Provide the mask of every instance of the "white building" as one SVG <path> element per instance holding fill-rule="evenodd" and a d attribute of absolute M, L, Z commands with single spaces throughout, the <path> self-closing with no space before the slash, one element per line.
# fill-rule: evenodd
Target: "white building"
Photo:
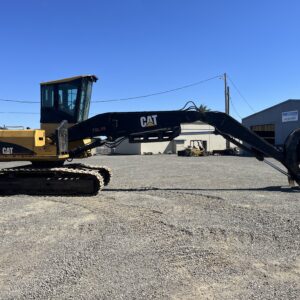
<path fill-rule="evenodd" d="M 223 150 L 226 148 L 226 144 L 225 140 L 222 136 L 214 134 L 214 127 L 199 121 L 194 123 L 181 125 L 181 134 L 172 141 L 165 142 L 143 143 L 129 143 L 127 139 L 112 151 L 112 152 L 116 154 L 136 154 L 136 155 L 149 153 L 156 154 L 162 154 L 177 153 L 178 150 L 182 150 L 186 147 L 190 145 L 190 140 L 201 140 L 206 150 L 210 152 L 214 150 Z"/>

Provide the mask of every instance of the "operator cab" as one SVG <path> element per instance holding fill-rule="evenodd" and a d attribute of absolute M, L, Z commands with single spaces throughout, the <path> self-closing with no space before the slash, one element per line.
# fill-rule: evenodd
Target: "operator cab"
<path fill-rule="evenodd" d="M 79 76 L 53 81 L 41 83 L 41 126 L 46 128 L 53 127 L 52 124 L 54 125 L 60 124 L 63 120 L 67 120 L 69 124 L 73 124 L 81 122 L 88 118 L 91 96 L 93 82 L 97 82 L 97 77 L 93 75 L 85 75 L 83 76 Z"/>

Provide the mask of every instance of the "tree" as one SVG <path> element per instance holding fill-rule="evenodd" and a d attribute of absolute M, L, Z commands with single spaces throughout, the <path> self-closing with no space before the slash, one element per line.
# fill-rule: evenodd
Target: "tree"
<path fill-rule="evenodd" d="M 201 104 L 199 108 L 200 112 L 206 112 L 211 110 L 206 106 L 207 105 Z"/>

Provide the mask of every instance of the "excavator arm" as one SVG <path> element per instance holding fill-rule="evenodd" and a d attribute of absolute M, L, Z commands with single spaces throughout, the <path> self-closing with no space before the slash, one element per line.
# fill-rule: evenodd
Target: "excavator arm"
<path fill-rule="evenodd" d="M 114 146 L 127 137 L 131 143 L 137 143 L 167 141 L 172 140 L 180 134 L 180 124 L 191 123 L 201 121 L 215 127 L 215 133 L 221 135 L 226 139 L 244 149 L 252 153 L 258 159 L 262 161 L 266 157 L 272 157 L 281 163 L 287 168 L 289 180 L 295 180 L 300 186 L 300 170 L 299 166 L 300 158 L 300 128 L 290 134 L 286 141 L 284 150 L 279 150 L 254 133 L 230 116 L 224 113 L 211 111 L 201 112 L 194 104 L 191 108 L 174 111 L 162 111 L 106 113 L 97 115 L 73 126 L 69 128 L 68 135 L 69 142 L 87 138 L 102 137 L 107 137 L 104 139 L 96 139 L 89 145 L 75 149 L 70 150 L 70 156 L 75 157 L 84 151 L 102 145 L 107 145 Z M 245 144 L 240 144 L 241 140 Z"/>

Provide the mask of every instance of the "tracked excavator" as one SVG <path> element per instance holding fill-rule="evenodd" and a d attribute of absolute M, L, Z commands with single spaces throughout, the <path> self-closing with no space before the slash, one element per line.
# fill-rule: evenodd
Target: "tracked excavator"
<path fill-rule="evenodd" d="M 86 75 L 41 83 L 41 129 L 10 130 L 0 129 L 0 162 L 28 161 L 30 164 L 0 169 L 0 195 L 8 194 L 77 195 L 95 195 L 109 183 L 111 176 L 111 170 L 104 166 L 94 166 L 78 163 L 70 163 L 72 159 L 89 157 L 93 148 L 105 145 L 112 148 L 121 143 L 124 139 L 128 139 L 130 143 L 141 143 L 171 141 L 180 134 L 180 128 L 181 124 L 199 121 L 212 125 L 215 129 L 215 133 L 221 135 L 235 145 L 252 153 L 258 160 L 266 162 L 286 175 L 291 186 L 296 183 L 300 186 L 300 128 L 293 131 L 287 138 L 283 149 L 279 150 L 251 131 L 225 113 L 211 111 L 201 112 L 194 103 L 188 102 L 181 110 L 163 111 L 118 112 L 104 113 L 88 118 L 93 83 L 97 81 L 97 77 L 93 75 Z M 271 157 L 280 162 L 286 170 L 268 161 L 265 157 Z"/>

